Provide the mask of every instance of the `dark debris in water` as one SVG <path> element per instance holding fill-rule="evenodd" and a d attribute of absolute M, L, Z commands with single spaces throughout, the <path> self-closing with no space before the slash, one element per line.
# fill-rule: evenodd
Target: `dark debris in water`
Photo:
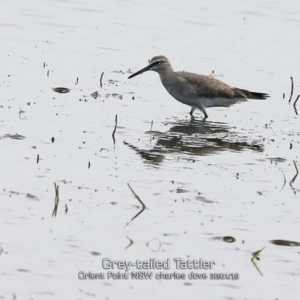
<path fill-rule="evenodd" d="M 283 240 L 277 239 L 279 240 L 270 240 L 269 242 L 272 244 L 280 246 L 296 247 L 299 247 L 300 245 L 300 243 L 295 241 Z"/>
<path fill-rule="evenodd" d="M 101 96 L 99 95 L 98 91 L 96 91 L 90 94 L 94 99 L 96 99 Z"/>
<path fill-rule="evenodd" d="M 118 99 L 122 100 L 123 96 L 121 94 L 113 93 L 112 96 L 113 97 L 117 99 Z"/>
<path fill-rule="evenodd" d="M 177 188 L 176 193 L 188 193 L 189 191 L 185 189 L 181 188 Z"/>
<path fill-rule="evenodd" d="M 287 160 L 284 158 L 279 157 L 276 157 L 272 158 L 266 158 L 271 161 L 272 164 L 273 161 L 277 163 L 280 162 L 284 162 Z"/>
<path fill-rule="evenodd" d="M 123 98 L 124 97 L 120 94 L 116 93 L 109 94 L 111 93 L 109 93 L 105 94 L 105 96 L 106 98 L 113 97 L 113 98 L 122 100 Z"/>
<path fill-rule="evenodd" d="M 69 93 L 70 91 L 70 89 L 69 88 L 61 87 L 55 87 L 57 88 L 52 88 L 52 90 L 58 93 Z"/>
<path fill-rule="evenodd" d="M 29 193 L 27 193 L 26 198 L 28 198 L 32 200 L 39 200 L 36 196 Z"/>
<path fill-rule="evenodd" d="M 200 201 L 204 203 L 211 204 L 209 203 L 214 203 L 214 201 L 206 199 L 205 197 L 197 195 L 196 197 L 195 195 L 195 199 L 198 201 Z"/>
<path fill-rule="evenodd" d="M 233 237 L 231 236 L 226 236 L 222 237 L 215 237 L 212 239 L 217 240 L 218 240 L 228 243 L 233 243 L 237 240 Z"/>
<path fill-rule="evenodd" d="M 109 79 L 108 82 L 110 85 L 117 85 L 115 84 L 119 82 L 117 80 Z"/>
<path fill-rule="evenodd" d="M 231 243 L 233 243 L 237 240 L 233 237 L 229 236 L 224 236 L 223 239 L 224 242 Z"/>
<path fill-rule="evenodd" d="M 26 272 L 24 273 L 29 272 L 30 272 L 30 270 L 21 268 L 17 268 L 19 269 L 16 269 L 16 271 L 21 272 Z"/>
<path fill-rule="evenodd" d="M 26 137 L 18 134 L 11 135 L 13 134 L 6 134 L 0 137 L 1 138 L 8 138 L 16 140 L 22 140 Z"/>
<path fill-rule="evenodd" d="M 27 198 L 33 200 L 39 201 L 39 198 L 38 197 L 34 195 L 29 193 L 25 193 L 14 191 L 9 191 L 10 194 L 17 195 L 23 195 Z"/>

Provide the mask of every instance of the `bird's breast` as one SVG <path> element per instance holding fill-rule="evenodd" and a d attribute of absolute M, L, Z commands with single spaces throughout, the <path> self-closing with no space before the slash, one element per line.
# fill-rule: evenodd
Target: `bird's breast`
<path fill-rule="evenodd" d="M 193 105 L 195 100 L 199 98 L 196 93 L 193 87 L 187 85 L 184 81 L 180 80 L 180 77 L 172 76 L 167 77 L 161 76 L 160 76 L 162 84 L 171 96 L 175 98 L 177 100 L 185 104 L 189 105 Z"/>

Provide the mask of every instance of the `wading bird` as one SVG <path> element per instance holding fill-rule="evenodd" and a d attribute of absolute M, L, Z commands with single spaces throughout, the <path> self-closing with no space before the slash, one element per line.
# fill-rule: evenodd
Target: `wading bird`
<path fill-rule="evenodd" d="M 187 105 L 191 106 L 190 114 L 193 118 L 193 112 L 197 109 L 202 110 L 205 120 L 208 116 L 205 108 L 214 107 L 228 107 L 234 104 L 252 99 L 263 100 L 270 96 L 265 93 L 253 92 L 243 89 L 232 87 L 210 76 L 201 75 L 187 72 L 174 72 L 169 60 L 164 56 L 155 56 L 149 61 L 149 65 L 133 74 L 129 76 L 129 79 L 150 70 L 158 72 L 163 85 L 170 95 L 180 102 Z"/>

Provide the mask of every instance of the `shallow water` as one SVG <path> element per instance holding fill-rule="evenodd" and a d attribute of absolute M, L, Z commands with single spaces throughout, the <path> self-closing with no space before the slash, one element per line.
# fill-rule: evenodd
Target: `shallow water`
<path fill-rule="evenodd" d="M 14 1 L 3 3 L 0 26 L 2 39 L 0 78 L 1 103 L 0 142 L 2 146 L 1 165 L 1 222 L 0 227 L 1 297 L 11 299 L 86 299 L 93 298 L 116 299 L 154 298 L 227 299 L 295 299 L 299 289 L 299 185 L 295 165 L 299 167 L 299 117 L 288 102 L 290 91 L 290 75 L 295 80 L 292 104 L 299 93 L 299 21 L 300 3 L 291 0 L 288 5 L 278 1 L 234 1 L 225 5 L 221 1 L 155 2 L 113 1 L 109 2 L 43 1 L 30 0 L 25 3 Z M 128 81 L 130 74 L 146 65 L 150 57 L 161 54 L 167 56 L 175 69 L 207 74 L 214 72 L 216 78 L 235 86 L 271 94 L 267 101 L 251 101 L 228 108 L 208 108 L 209 119 L 203 123 L 201 112 L 195 112 L 195 121 L 190 121 L 189 108 L 176 101 L 164 90 L 157 75 L 151 71 Z M 121 269 L 103 269 L 103 258 L 128 262 L 170 259 L 169 269 L 153 269 L 153 279 L 107 279 L 107 272 L 111 271 L 118 277 L 139 270 L 132 266 L 128 273 Z M 177 269 L 175 259 L 216 261 L 212 269 Z M 79 271 L 105 274 L 105 279 L 79 280 Z M 185 274 L 187 279 L 155 279 L 159 272 Z M 52 216 L 55 202 L 55 182 L 59 187 L 59 203 L 56 217 Z M 187 278 L 192 272 L 208 276 L 207 280 Z M 52 89 L 59 87 L 71 89 L 68 93 L 57 93 Z M 262 249 L 258 259 L 251 263 L 252 253 Z M 130 189 L 128 183 L 146 206 L 145 210 Z M 112 135 L 117 114 L 117 125 L 114 142 Z"/>

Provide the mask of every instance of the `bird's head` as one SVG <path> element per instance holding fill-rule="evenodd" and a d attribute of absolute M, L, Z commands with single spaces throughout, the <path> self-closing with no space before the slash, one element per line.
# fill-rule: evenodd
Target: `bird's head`
<path fill-rule="evenodd" d="M 155 71 L 159 73 L 170 67 L 171 67 L 169 60 L 164 56 L 156 56 L 149 60 L 149 65 L 145 67 L 140 70 L 129 76 L 129 79 L 134 77 L 147 71 L 151 71 L 149 70 Z"/>

